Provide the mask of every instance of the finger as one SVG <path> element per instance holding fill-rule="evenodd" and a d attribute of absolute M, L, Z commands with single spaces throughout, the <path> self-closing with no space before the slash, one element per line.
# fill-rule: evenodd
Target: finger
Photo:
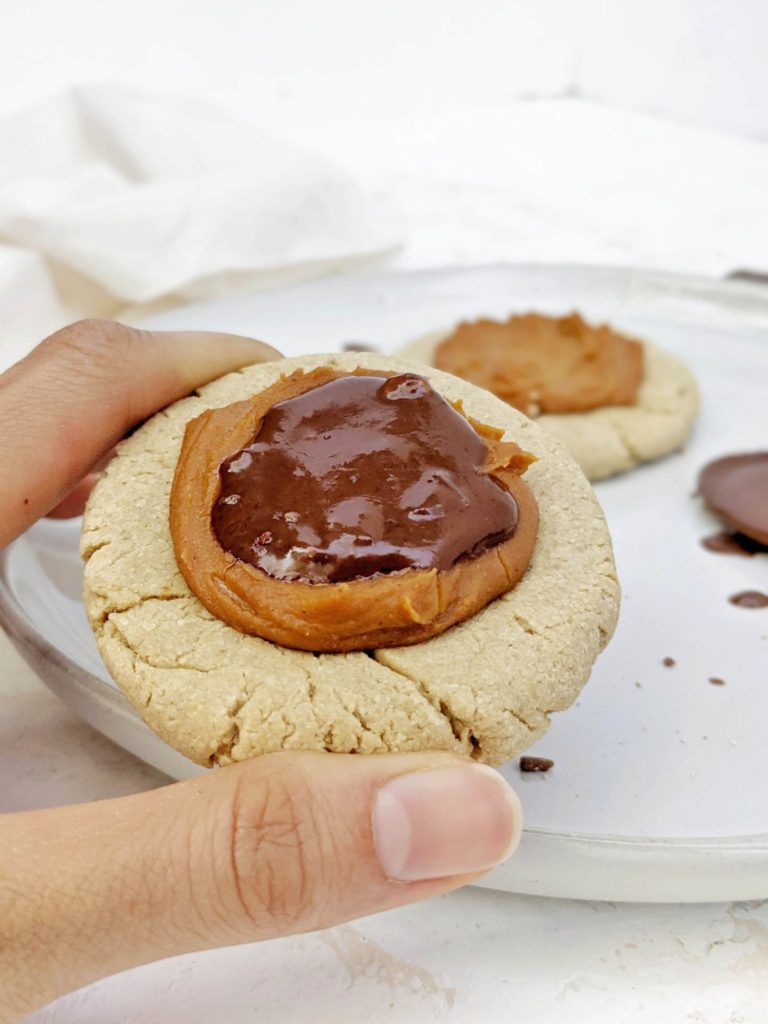
<path fill-rule="evenodd" d="M 70 518 L 83 514 L 87 500 L 91 492 L 103 471 L 117 452 L 117 446 L 111 448 L 101 457 L 97 460 L 93 467 L 93 471 L 77 484 L 73 490 L 55 507 L 46 514 L 50 518 Z"/>
<path fill-rule="evenodd" d="M 0 529 L 0 547 L 59 504 L 90 470 L 96 461 L 135 424 L 204 383 L 247 364 L 280 358 L 278 351 L 258 341 L 231 335 L 194 332 L 164 333 L 141 331 L 106 321 L 82 321 L 57 332 L 0 377 L 0 469 L 3 479 L 4 514 Z"/>
<path fill-rule="evenodd" d="M 55 507 L 47 513 L 48 518 L 65 519 L 82 515 L 88 498 L 100 475 L 93 473 L 87 476 Z"/>
<path fill-rule="evenodd" d="M 8 816 L 0 825 L 0 879 L 12 879 L 17 901 L 6 893 L 0 920 L 0 990 L 14 993 L 19 1013 L 105 974 L 179 953 L 317 929 L 457 888 L 505 857 L 519 841 L 521 822 L 519 802 L 500 775 L 490 769 L 443 754 L 367 756 L 282 753 L 216 771 L 207 776 L 134 797 L 75 807 Z M 19 970 L 19 950 L 24 951 L 32 968 Z"/>

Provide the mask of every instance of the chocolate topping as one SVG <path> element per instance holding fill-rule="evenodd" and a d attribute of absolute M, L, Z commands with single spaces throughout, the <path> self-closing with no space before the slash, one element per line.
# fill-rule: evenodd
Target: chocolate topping
<path fill-rule="evenodd" d="M 723 457 L 707 464 L 699 475 L 698 490 L 706 505 L 732 529 L 739 532 L 764 545 L 768 545 L 768 452 L 754 452 Z"/>
<path fill-rule="evenodd" d="M 393 377 L 359 375 L 340 377 L 273 406 L 263 418 L 253 442 L 222 463 L 220 470 L 221 491 L 210 515 L 214 533 L 223 549 L 277 579 L 333 583 L 415 568 L 448 569 L 464 556 L 475 556 L 513 536 L 519 519 L 516 499 L 486 470 L 487 444 L 472 426 L 418 375 L 404 374 Z"/>
<path fill-rule="evenodd" d="M 739 532 L 720 531 L 701 539 L 700 543 L 706 550 L 716 553 L 749 557 L 762 553 L 768 553 L 768 546 L 761 543 Z"/>

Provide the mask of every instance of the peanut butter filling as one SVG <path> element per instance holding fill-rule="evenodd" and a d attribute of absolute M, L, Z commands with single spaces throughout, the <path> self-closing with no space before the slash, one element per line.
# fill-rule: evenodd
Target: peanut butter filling
<path fill-rule="evenodd" d="M 501 431 L 469 421 L 416 374 L 395 375 L 366 369 L 344 374 L 324 368 L 282 379 L 252 399 L 209 411 L 188 424 L 172 488 L 170 522 L 177 562 L 189 586 L 210 612 L 236 628 L 289 647 L 317 651 L 343 651 L 420 642 L 467 618 L 516 584 L 528 566 L 539 522 L 535 499 L 520 476 L 534 459 L 513 443 L 500 441 Z"/>
<path fill-rule="evenodd" d="M 462 323 L 436 347 L 435 366 L 488 390 L 528 415 L 582 412 L 606 406 L 635 404 L 643 376 L 643 347 L 641 343 L 618 334 L 607 325 L 591 326 L 575 313 L 569 316 L 556 318 L 532 314 L 511 317 L 505 322 L 486 319 Z"/>

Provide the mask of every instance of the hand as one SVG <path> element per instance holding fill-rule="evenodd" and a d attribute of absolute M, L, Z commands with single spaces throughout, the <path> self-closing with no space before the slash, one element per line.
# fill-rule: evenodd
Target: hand
<path fill-rule="evenodd" d="M 57 996 L 112 972 L 181 953 L 316 929 L 458 888 L 511 853 L 519 838 L 521 817 L 518 800 L 497 772 L 444 753 L 362 756 L 280 752 L 215 771 L 204 777 L 127 798 L 0 816 L 0 1021 L 10 1021 Z M 0 547 L 56 507 L 73 515 L 81 508 L 89 472 L 132 426 L 205 382 L 247 364 L 280 357 L 276 351 L 256 341 L 224 334 L 150 334 L 107 322 L 86 321 L 61 330 L 0 378 L 0 476 L 3 496 Z"/>

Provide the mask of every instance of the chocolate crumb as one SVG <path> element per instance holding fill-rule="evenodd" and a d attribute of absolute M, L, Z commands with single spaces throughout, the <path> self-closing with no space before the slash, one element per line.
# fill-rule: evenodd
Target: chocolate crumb
<path fill-rule="evenodd" d="M 726 279 L 731 280 L 738 280 L 761 284 L 768 284 L 768 275 L 762 272 L 745 269 L 737 269 L 725 275 Z"/>
<path fill-rule="evenodd" d="M 377 347 L 369 343 L 358 341 L 347 341 L 342 344 L 342 351 L 349 352 L 374 352 L 378 351 Z"/>
<path fill-rule="evenodd" d="M 721 678 L 717 677 L 709 677 L 708 682 L 713 685 L 721 686 L 725 685 L 725 681 Z"/>
<path fill-rule="evenodd" d="M 768 553 L 768 546 L 761 543 L 741 533 L 724 530 L 702 538 L 700 543 L 706 550 L 716 553 L 746 557 L 752 557 L 756 554 Z"/>
<path fill-rule="evenodd" d="M 675 667 L 676 663 L 675 659 L 669 656 L 663 657 L 662 664 L 666 667 Z"/>
<path fill-rule="evenodd" d="M 23 500 L 23 504 L 26 506 L 30 505 L 29 504 L 29 498 L 24 498 Z"/>
<path fill-rule="evenodd" d="M 547 772 L 553 767 L 555 762 L 552 759 L 536 756 L 527 755 L 520 758 L 519 766 L 521 771 L 529 773 L 534 772 Z"/>
<path fill-rule="evenodd" d="M 753 609 L 760 609 L 768 607 L 768 594 L 757 591 L 744 591 L 733 595 L 728 598 L 729 602 L 738 607 Z"/>

